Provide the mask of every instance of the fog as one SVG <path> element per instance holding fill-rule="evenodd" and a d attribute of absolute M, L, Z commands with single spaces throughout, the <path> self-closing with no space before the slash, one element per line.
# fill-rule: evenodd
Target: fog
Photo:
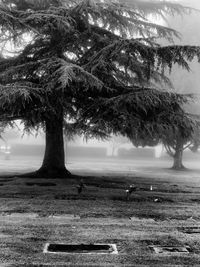
<path fill-rule="evenodd" d="M 199 29 L 200 21 L 200 11 L 191 11 L 191 13 L 187 15 L 179 16 L 170 18 L 169 22 L 169 26 L 177 30 L 181 35 L 181 39 L 176 39 L 174 44 L 183 45 L 193 45 L 197 46 L 200 45 L 200 33 Z M 200 69 L 200 64 L 195 60 L 190 63 L 190 72 L 181 69 L 176 66 L 173 69 L 170 78 L 173 82 L 175 90 L 180 93 L 193 93 L 199 96 L 200 94 L 200 81 L 199 77 Z M 177 1 L 186 6 L 188 6 L 200 10 L 200 2 L 197 0 L 190 0 L 192 1 L 185 0 Z M 191 103 L 187 108 L 188 112 L 200 114 L 200 105 L 199 100 L 195 103 Z"/>
<path fill-rule="evenodd" d="M 65 161 L 68 169 L 73 172 L 81 171 L 100 172 L 100 171 L 112 173 L 117 172 L 130 173 L 133 171 L 135 173 L 146 170 L 149 173 L 160 173 L 160 169 L 165 168 L 169 168 L 172 166 L 173 162 L 172 158 L 168 155 L 162 144 L 152 147 L 147 146 L 143 148 L 141 147 L 134 147 L 130 141 L 123 137 L 114 137 L 107 141 L 100 141 L 93 139 L 87 141 L 82 138 L 77 136 L 72 141 L 65 140 Z M 26 170 L 35 170 L 41 166 L 45 149 L 45 138 L 43 133 L 27 135 L 22 133 L 22 131 L 10 129 L 3 134 L 3 140 L 0 141 L 0 171 L 4 172 L 17 171 L 22 172 Z M 188 168 L 195 170 L 199 170 L 200 152 L 193 153 L 188 148 L 184 153 L 183 159 L 184 165 Z"/>

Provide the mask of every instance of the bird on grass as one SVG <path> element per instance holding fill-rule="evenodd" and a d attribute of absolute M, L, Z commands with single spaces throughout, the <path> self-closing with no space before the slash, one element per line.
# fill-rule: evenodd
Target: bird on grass
<path fill-rule="evenodd" d="M 78 186 L 77 185 L 77 190 L 78 194 L 81 194 L 83 189 L 84 187 L 85 189 L 85 185 L 82 180 L 81 180 Z"/>
<path fill-rule="evenodd" d="M 137 187 L 133 184 L 128 187 L 130 188 L 126 190 L 126 199 L 127 201 L 130 199 L 130 195 L 133 194 L 131 193 L 137 190 Z"/>

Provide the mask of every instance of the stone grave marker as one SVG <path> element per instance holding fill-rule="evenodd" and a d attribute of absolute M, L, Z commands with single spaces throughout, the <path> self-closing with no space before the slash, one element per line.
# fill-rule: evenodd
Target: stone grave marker
<path fill-rule="evenodd" d="M 188 246 L 167 246 L 155 245 L 151 245 L 153 246 L 149 246 L 151 250 L 157 254 L 167 255 L 184 254 L 188 254 L 190 251 L 190 247 Z"/>
<path fill-rule="evenodd" d="M 46 243 L 44 248 L 43 253 L 63 254 L 118 254 L 117 248 L 115 244 L 66 244 L 56 243 L 52 244 L 50 243 Z"/>
<path fill-rule="evenodd" d="M 188 226 L 186 227 L 178 227 L 177 229 L 181 232 L 189 234 L 198 234 L 199 233 L 200 235 L 200 226 Z"/>

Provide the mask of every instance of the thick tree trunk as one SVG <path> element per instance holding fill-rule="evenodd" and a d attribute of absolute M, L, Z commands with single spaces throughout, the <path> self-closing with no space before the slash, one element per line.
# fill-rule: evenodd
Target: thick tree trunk
<path fill-rule="evenodd" d="M 41 168 L 37 171 L 42 174 L 46 177 L 63 178 L 69 176 L 70 176 L 70 172 L 66 169 L 65 164 L 64 142 L 63 137 L 63 118 L 61 115 L 61 118 L 51 118 L 50 120 L 46 120 L 46 145 L 44 157 L 43 162 Z"/>
<path fill-rule="evenodd" d="M 178 140 L 177 141 L 175 153 L 173 157 L 174 161 L 172 169 L 177 170 L 182 170 L 186 169 L 183 164 L 182 162 L 183 158 L 183 151 L 184 147 L 183 149 L 184 146 L 183 141 L 181 139 L 181 138 Z"/>
<path fill-rule="evenodd" d="M 44 157 L 43 162 L 41 168 L 36 171 L 36 172 L 24 174 L 20 176 L 26 177 L 39 178 L 63 178 L 72 177 L 71 173 L 66 169 L 65 164 L 64 142 L 63 137 L 63 116 L 61 113 L 60 117 L 56 116 L 52 116 L 48 119 L 46 119 L 46 144 Z"/>

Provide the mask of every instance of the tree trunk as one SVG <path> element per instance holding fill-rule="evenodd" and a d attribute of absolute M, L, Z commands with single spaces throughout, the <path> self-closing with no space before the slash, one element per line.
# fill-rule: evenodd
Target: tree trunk
<path fill-rule="evenodd" d="M 183 156 L 184 143 L 183 142 L 181 139 L 181 137 L 178 141 L 177 139 L 177 142 L 174 156 L 173 157 L 174 161 L 172 169 L 177 170 L 184 170 L 185 168 L 182 162 Z"/>
<path fill-rule="evenodd" d="M 44 157 L 43 162 L 41 167 L 37 172 L 41 174 L 41 175 L 45 177 L 62 178 L 72 175 L 70 173 L 67 169 L 66 170 L 65 163 L 64 143 L 63 136 L 63 116 L 60 116 L 60 118 L 54 117 L 52 116 L 51 118 L 46 120 L 46 145 Z"/>
<path fill-rule="evenodd" d="M 40 178 L 63 178 L 72 177 L 71 173 L 66 169 L 65 164 L 64 142 L 63 135 L 63 116 L 62 113 L 59 117 L 54 115 L 50 116 L 45 122 L 46 126 L 46 144 L 44 157 L 43 162 L 41 168 L 34 172 L 21 175 L 19 176 L 21 177 Z"/>

